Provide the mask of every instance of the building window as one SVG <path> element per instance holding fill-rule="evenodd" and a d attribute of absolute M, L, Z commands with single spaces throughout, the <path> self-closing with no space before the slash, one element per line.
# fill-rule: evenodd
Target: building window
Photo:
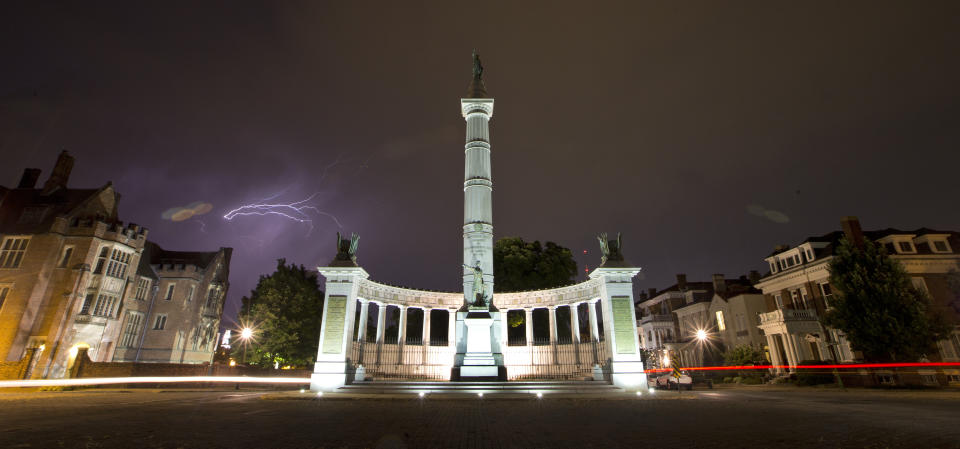
<path fill-rule="evenodd" d="M 155 324 L 153 329 L 156 330 L 163 330 L 167 319 L 167 315 L 163 314 L 164 315 L 157 315 L 156 317 Z"/>
<path fill-rule="evenodd" d="M 936 252 L 950 252 L 946 242 L 941 240 L 937 240 L 932 243 Z"/>
<path fill-rule="evenodd" d="M 799 309 L 801 305 L 799 298 L 799 290 L 792 290 L 791 292 L 790 290 L 791 298 L 791 302 L 793 307 Z"/>
<path fill-rule="evenodd" d="M 804 287 L 799 290 L 800 292 L 801 299 L 803 306 L 804 309 L 810 309 L 811 304 L 809 300 L 809 296 L 805 287 Z"/>
<path fill-rule="evenodd" d="M 129 347 L 134 346 L 141 331 L 143 322 L 143 315 L 137 312 L 129 311 L 127 313 L 127 320 L 121 340 L 120 345 L 122 347 Z"/>
<path fill-rule="evenodd" d="M 808 262 L 813 260 L 814 258 L 814 254 L 812 250 L 810 249 L 806 249 L 806 257 Z"/>
<path fill-rule="evenodd" d="M 73 247 L 65 247 L 63 251 L 62 255 L 58 264 L 58 267 L 63 268 L 67 267 L 73 251 Z"/>
<path fill-rule="evenodd" d="M 799 254 L 795 254 L 793 257 L 795 264 L 799 265 L 801 262 L 800 256 Z"/>
<path fill-rule="evenodd" d="M 206 308 L 210 308 L 215 307 L 217 300 L 218 294 L 218 290 L 215 288 L 210 288 L 205 306 Z"/>
<path fill-rule="evenodd" d="M 100 252 L 95 269 L 94 270 L 94 274 L 102 274 L 109 252 L 109 247 L 103 247 Z"/>
<path fill-rule="evenodd" d="M 0 309 L 2 309 L 4 303 L 9 293 L 10 289 L 10 287 L 6 286 L 0 286 Z"/>
<path fill-rule="evenodd" d="M 775 299 L 776 305 L 778 309 L 783 309 L 783 303 L 782 296 L 781 294 L 777 294 L 776 296 L 775 294 Z"/>
<path fill-rule="evenodd" d="M 146 295 L 149 290 L 151 282 L 149 279 L 144 278 L 140 278 L 137 283 L 135 294 L 135 299 L 140 300 L 145 300 Z"/>
<path fill-rule="evenodd" d="M 821 283 L 820 287 L 822 294 L 825 308 L 830 308 L 829 302 L 832 298 L 832 289 L 828 283 Z"/>
<path fill-rule="evenodd" d="M 723 314 L 723 312 L 718 310 L 717 312 L 716 310 L 716 317 L 717 327 L 719 331 L 725 331 L 726 328 L 725 325 Z"/>
<path fill-rule="evenodd" d="M 777 266 L 775 262 L 770 262 L 770 268 L 771 274 L 773 274 L 777 272 Z"/>
<path fill-rule="evenodd" d="M 922 292 L 929 294 L 925 281 L 922 277 L 912 277 L 911 280 L 913 287 Z"/>
<path fill-rule="evenodd" d="M 0 268 L 12 269 L 19 268 L 21 262 L 28 244 L 30 238 L 16 237 L 18 238 L 9 237 L 4 240 L 2 245 L 0 245 Z"/>
<path fill-rule="evenodd" d="M 106 273 L 109 276 L 117 278 L 124 278 L 132 255 L 114 247 L 111 253 L 109 262 Z"/>
<path fill-rule="evenodd" d="M 78 312 L 82 315 L 88 315 L 93 302 L 94 294 L 91 293 L 86 296 L 82 305 L 80 312 Z"/>
<path fill-rule="evenodd" d="M 107 317 L 113 317 L 115 313 L 115 307 L 118 305 L 116 297 L 110 295 L 100 294 L 97 298 L 96 302 L 94 306 L 92 315 Z"/>
<path fill-rule="evenodd" d="M 899 252 L 904 253 L 910 253 L 915 252 L 913 247 L 912 242 L 906 241 L 899 241 L 898 244 Z"/>
<path fill-rule="evenodd" d="M 191 285 L 189 290 L 188 293 L 186 301 L 191 302 L 193 299 L 196 288 L 196 286 L 195 285 Z"/>
<path fill-rule="evenodd" d="M 168 286 L 168 288 L 164 299 L 170 301 L 168 300 L 172 300 L 174 292 L 175 284 L 176 283 L 171 282 Z"/>

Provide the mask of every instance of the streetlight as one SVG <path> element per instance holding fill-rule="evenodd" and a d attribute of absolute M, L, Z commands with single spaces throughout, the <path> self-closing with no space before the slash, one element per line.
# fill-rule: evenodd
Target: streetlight
<path fill-rule="evenodd" d="M 702 329 L 698 329 L 696 332 L 696 337 L 700 342 L 704 342 L 708 337 L 707 333 L 706 331 Z"/>
<path fill-rule="evenodd" d="M 243 357 L 242 361 L 245 366 L 246 362 L 246 355 L 247 347 L 249 343 L 249 339 L 253 336 L 253 330 L 249 327 L 244 327 L 241 332 L 241 338 L 243 341 Z"/>

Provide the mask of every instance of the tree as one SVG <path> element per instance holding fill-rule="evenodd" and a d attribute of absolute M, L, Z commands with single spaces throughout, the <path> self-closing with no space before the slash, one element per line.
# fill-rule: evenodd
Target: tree
<path fill-rule="evenodd" d="M 320 289 L 316 273 L 308 271 L 303 266 L 287 265 L 285 259 L 279 259 L 275 273 L 261 277 L 249 297 L 242 297 L 242 305 L 239 317 L 242 324 L 256 329 L 248 344 L 246 358 L 247 363 L 271 368 L 275 363 L 283 366 L 306 367 L 315 361 L 320 331 L 323 306 L 323 293 Z M 242 354 L 243 341 L 237 340 L 233 354 Z"/>
<path fill-rule="evenodd" d="M 572 284 L 578 268 L 570 250 L 551 242 L 541 245 L 540 241 L 526 242 L 520 237 L 506 237 L 496 241 L 493 251 L 494 275 L 497 292 L 509 292 L 552 288 Z"/>
<path fill-rule="evenodd" d="M 573 283 L 577 270 L 577 266 L 569 249 L 548 241 L 544 246 L 539 241 L 525 242 L 521 237 L 506 237 L 495 241 L 493 254 L 495 283 L 497 292 L 506 292 L 545 289 L 563 286 Z M 515 328 L 525 324 L 525 314 L 515 314 L 507 318 L 510 327 Z M 547 320 L 535 320 L 535 334 L 549 335 Z M 569 319 L 563 320 L 558 317 L 558 331 L 561 335 L 569 332 Z"/>
<path fill-rule="evenodd" d="M 824 324 L 844 331 L 854 350 L 862 351 L 864 358 L 870 361 L 914 361 L 929 353 L 934 353 L 937 341 L 946 337 L 950 329 L 940 315 L 933 313 L 930 299 L 926 293 L 914 287 L 902 265 L 888 256 L 883 248 L 868 240 L 855 244 L 843 237 L 829 265 L 830 283 L 836 295 L 824 317 Z"/>

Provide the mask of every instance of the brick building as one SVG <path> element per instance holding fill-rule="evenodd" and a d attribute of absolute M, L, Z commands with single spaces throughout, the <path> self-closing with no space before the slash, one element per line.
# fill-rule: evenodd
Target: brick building
<path fill-rule="evenodd" d="M 144 283 L 145 278 L 164 283 L 164 271 L 154 268 L 165 252 L 147 242 L 148 229 L 120 221 L 117 212 L 119 195 L 110 183 L 95 189 L 76 189 L 66 187 L 75 160 L 65 150 L 59 156 L 50 177 L 41 188 L 35 187 L 41 174 L 39 169 L 25 169 L 16 188 L 0 187 L 0 356 L 5 363 L 28 358 L 28 367 L 20 377 L 62 377 L 79 348 L 86 348 L 93 361 L 112 361 L 118 355 L 126 360 L 129 349 L 118 351 L 130 311 L 139 311 L 146 301 L 146 291 L 152 289 L 153 282 Z M 203 269 L 191 274 L 204 294 L 218 302 L 215 306 L 193 306 L 167 312 L 168 334 L 182 336 L 179 343 L 168 338 L 142 339 L 143 344 L 162 345 L 171 340 L 171 353 L 178 343 L 192 349 L 191 336 L 202 334 L 204 342 L 212 324 L 215 338 L 226 287 L 230 250 L 223 248 L 214 253 L 181 253 L 206 262 Z M 181 350 L 179 354 L 162 360 L 201 361 L 199 355 Z"/>

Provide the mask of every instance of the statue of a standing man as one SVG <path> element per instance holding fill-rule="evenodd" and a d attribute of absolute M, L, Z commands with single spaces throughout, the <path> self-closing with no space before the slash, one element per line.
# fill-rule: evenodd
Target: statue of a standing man
<path fill-rule="evenodd" d="M 463 266 L 473 271 L 473 277 L 474 275 L 472 294 L 469 298 L 473 299 L 475 302 L 472 304 L 476 304 L 482 301 L 486 305 L 485 291 L 483 277 L 483 272 L 479 262 L 478 261 L 475 267 L 471 267 L 465 264 Z"/>

